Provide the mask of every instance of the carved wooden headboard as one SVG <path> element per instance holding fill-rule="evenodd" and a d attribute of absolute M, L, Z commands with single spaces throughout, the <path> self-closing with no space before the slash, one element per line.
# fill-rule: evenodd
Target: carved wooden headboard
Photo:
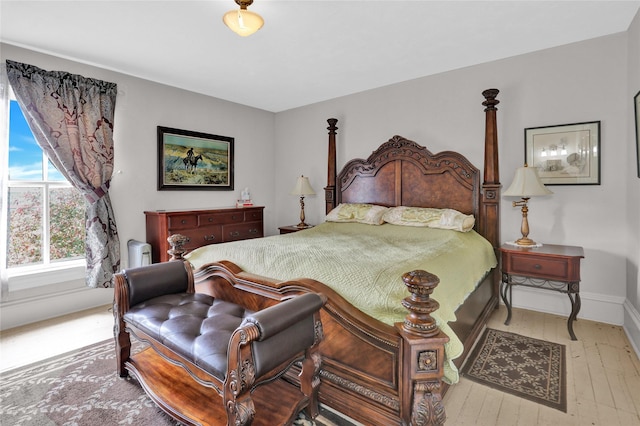
<path fill-rule="evenodd" d="M 339 203 L 369 203 L 387 206 L 411 206 L 418 207 L 451 208 L 476 217 L 476 230 L 495 246 L 499 247 L 499 196 L 500 188 L 497 153 L 496 109 L 498 89 L 490 89 L 483 92 L 486 108 L 484 180 L 481 185 L 480 170 L 458 152 L 446 151 L 435 154 L 414 142 L 399 136 L 395 136 L 383 144 L 366 159 L 355 159 L 348 162 L 340 172 L 336 174 L 335 141 L 337 119 L 329 119 L 329 145 L 328 184 L 325 189 L 326 209 L 327 213 Z"/>
<path fill-rule="evenodd" d="M 382 145 L 365 160 L 357 159 L 350 161 L 337 176 L 336 203 L 371 203 L 388 206 L 404 206 L 446 208 L 452 208 L 467 214 L 479 215 L 480 187 L 480 172 L 461 154 L 449 151 L 433 154 L 425 148 L 400 136 L 395 136 Z"/>

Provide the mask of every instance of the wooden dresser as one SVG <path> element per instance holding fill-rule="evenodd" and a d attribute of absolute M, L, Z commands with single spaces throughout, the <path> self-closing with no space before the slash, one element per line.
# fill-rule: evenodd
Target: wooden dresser
<path fill-rule="evenodd" d="M 167 239 L 170 235 L 179 233 L 188 237 L 190 241 L 183 247 L 189 251 L 202 246 L 210 244 L 263 237 L 264 233 L 263 216 L 263 207 L 255 207 L 182 210 L 167 210 L 145 211 L 146 221 L 146 241 L 152 246 L 152 259 L 154 263 L 169 261 L 170 256 L 166 253 L 170 249 Z"/>

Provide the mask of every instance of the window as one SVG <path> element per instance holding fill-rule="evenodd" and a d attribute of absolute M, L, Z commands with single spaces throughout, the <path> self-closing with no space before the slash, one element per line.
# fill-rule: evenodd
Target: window
<path fill-rule="evenodd" d="M 53 166 L 37 143 L 16 100 L 11 99 L 9 105 L 8 154 L 0 158 L 7 158 L 7 174 L 3 177 L 6 184 L 4 188 L 6 201 L 2 217 L 6 218 L 6 231 L 3 237 L 6 249 L 6 260 L 2 266 L 9 271 L 35 272 L 58 267 L 77 266 L 79 260 L 84 259 L 85 215 L 86 201 L 79 191 L 72 187 L 58 170 Z"/>

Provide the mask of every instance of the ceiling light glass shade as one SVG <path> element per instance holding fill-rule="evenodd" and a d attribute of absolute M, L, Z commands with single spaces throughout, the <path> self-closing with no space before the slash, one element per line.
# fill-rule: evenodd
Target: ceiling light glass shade
<path fill-rule="evenodd" d="M 529 198 L 535 196 L 539 196 L 552 194 L 554 193 L 544 186 L 540 180 L 538 175 L 537 168 L 533 167 L 527 167 L 526 165 L 517 169 L 514 179 L 511 185 L 503 194 L 505 196 L 516 196 L 525 198 Z"/>
<path fill-rule="evenodd" d="M 223 17 L 224 24 L 237 34 L 244 37 L 248 36 L 255 33 L 263 26 L 264 22 L 263 18 L 259 14 L 240 8 L 241 9 L 232 10 L 226 13 Z"/>
<path fill-rule="evenodd" d="M 290 194 L 293 195 L 303 196 L 308 195 L 314 195 L 315 193 L 309 182 L 308 177 L 302 176 L 298 177 L 295 185 Z"/>

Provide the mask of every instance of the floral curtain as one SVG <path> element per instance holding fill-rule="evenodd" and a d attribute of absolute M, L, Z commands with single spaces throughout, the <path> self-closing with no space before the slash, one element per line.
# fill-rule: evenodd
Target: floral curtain
<path fill-rule="evenodd" d="M 38 143 L 48 156 L 52 163 L 74 187 L 81 191 L 88 201 L 86 215 L 86 239 L 85 243 L 87 267 L 86 283 L 90 287 L 111 287 L 112 275 L 120 269 L 120 244 L 108 191 L 113 169 L 113 132 L 115 104 L 117 89 L 116 84 L 58 71 L 46 71 L 34 66 L 7 60 L 6 67 L 8 78 L 20 106 Z"/>

